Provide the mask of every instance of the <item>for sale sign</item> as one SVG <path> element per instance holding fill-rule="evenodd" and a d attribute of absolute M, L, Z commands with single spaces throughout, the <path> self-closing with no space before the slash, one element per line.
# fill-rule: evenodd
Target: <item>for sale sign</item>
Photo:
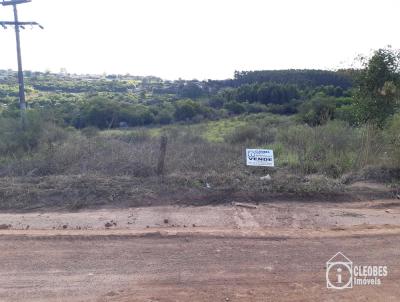
<path fill-rule="evenodd" d="M 246 164 L 249 166 L 257 166 L 274 167 L 274 159 L 273 150 L 263 149 L 246 149 Z"/>

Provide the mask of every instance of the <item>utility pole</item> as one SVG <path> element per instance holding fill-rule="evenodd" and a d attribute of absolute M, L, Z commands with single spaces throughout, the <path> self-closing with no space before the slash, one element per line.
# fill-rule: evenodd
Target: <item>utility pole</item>
<path fill-rule="evenodd" d="M 20 41 L 20 28 L 25 29 L 25 26 L 37 26 L 42 29 L 44 28 L 36 22 L 19 22 L 18 17 L 17 5 L 31 2 L 31 0 L 3 0 L 0 5 L 7 6 L 13 6 L 14 17 L 14 21 L 0 21 L 0 26 L 7 30 L 7 26 L 14 26 L 15 30 L 16 40 L 17 55 L 18 65 L 18 72 L 19 94 L 19 101 L 20 109 L 23 116 L 26 109 L 25 91 L 24 84 L 24 77 L 22 65 L 22 61 Z"/>

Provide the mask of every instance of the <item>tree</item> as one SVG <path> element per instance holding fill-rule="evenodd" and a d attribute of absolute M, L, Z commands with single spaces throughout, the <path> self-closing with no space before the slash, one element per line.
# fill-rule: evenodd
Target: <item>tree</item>
<path fill-rule="evenodd" d="M 302 104 L 299 109 L 299 115 L 302 120 L 306 123 L 311 126 L 316 126 L 325 124 L 328 121 L 334 118 L 334 115 L 336 107 L 336 103 L 335 98 L 324 95 L 320 93 L 310 100 Z"/>
<path fill-rule="evenodd" d="M 200 105 L 192 100 L 188 99 L 184 100 L 180 100 L 176 102 L 175 116 L 176 120 L 185 121 L 183 120 L 188 120 L 192 119 L 196 115 L 201 113 L 201 109 Z"/>
<path fill-rule="evenodd" d="M 362 58 L 361 60 L 364 66 L 358 77 L 357 84 L 357 90 L 355 96 L 355 107 L 357 119 L 360 123 L 366 123 L 382 128 L 387 118 L 394 114 L 399 97 L 400 72 L 399 74 L 400 51 L 389 48 L 376 50 L 369 59 Z"/>
<path fill-rule="evenodd" d="M 188 82 L 180 89 L 179 94 L 181 97 L 186 98 L 191 98 L 193 99 L 201 97 L 203 95 L 203 91 L 199 84 L 191 82 Z"/>
<path fill-rule="evenodd" d="M 101 129 L 109 128 L 113 127 L 117 124 L 121 110 L 121 106 L 117 103 L 113 101 L 106 98 L 98 97 L 94 97 L 84 104 L 81 110 L 81 114 L 78 122 L 80 126 L 95 126 Z"/>
<path fill-rule="evenodd" d="M 153 123 L 155 119 L 154 115 L 149 108 L 143 105 L 135 105 L 127 104 L 123 106 L 121 106 L 121 109 L 119 113 L 119 122 L 124 122 L 128 124 L 130 126 L 140 126 L 147 125 Z"/>
<path fill-rule="evenodd" d="M 156 117 L 155 121 L 160 124 L 170 124 L 172 121 L 173 123 L 173 116 L 172 112 L 167 110 L 168 109 L 164 109 L 160 111 L 159 111 Z"/>

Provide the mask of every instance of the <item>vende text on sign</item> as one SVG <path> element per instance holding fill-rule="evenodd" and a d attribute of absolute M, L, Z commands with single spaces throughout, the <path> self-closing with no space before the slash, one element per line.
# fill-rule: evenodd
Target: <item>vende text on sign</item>
<path fill-rule="evenodd" d="M 263 149 L 246 149 L 246 164 L 249 166 L 259 166 L 274 167 L 274 159 L 273 150 Z"/>

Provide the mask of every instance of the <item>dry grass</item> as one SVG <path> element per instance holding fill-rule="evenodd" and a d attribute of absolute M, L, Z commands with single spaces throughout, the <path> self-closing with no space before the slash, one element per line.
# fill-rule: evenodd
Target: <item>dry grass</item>
<path fill-rule="evenodd" d="M 287 121 L 283 124 L 268 120 L 259 131 L 252 125 L 249 131 L 241 126 L 237 135 L 230 133 L 224 142 L 209 141 L 199 128 L 174 128 L 164 131 L 168 138 L 164 177 L 158 177 L 156 171 L 160 145 L 160 139 L 141 130 L 137 132 L 121 132 L 117 135 L 103 134 L 91 129 L 81 132 L 74 130 L 64 130 L 48 124 L 37 134 L 31 134 L 34 148 L 17 155 L 11 155 L 9 148 L 0 160 L 0 209 L 31 209 L 39 207 L 50 207 L 74 209 L 91 206 L 106 205 L 126 205 L 133 206 L 175 202 L 201 204 L 231 201 L 239 195 L 245 198 L 267 199 L 275 194 L 292 194 L 297 197 L 312 194 L 337 195 L 346 191 L 345 184 L 351 177 L 339 178 L 345 173 L 354 175 L 353 179 L 367 178 L 378 173 L 377 165 L 386 172 L 388 181 L 396 181 L 396 175 L 388 156 L 381 158 L 376 154 L 382 154 L 383 136 L 378 133 L 369 133 L 369 154 L 360 153 L 366 142 L 364 128 L 352 128 L 340 123 L 333 123 L 317 128 L 295 125 Z M 244 149 L 249 146 L 272 147 L 276 152 L 278 168 L 272 169 L 248 167 L 244 166 Z M 365 158 L 373 166 L 369 170 L 363 169 Z M 270 182 L 259 178 L 267 174 L 273 176 Z"/>

